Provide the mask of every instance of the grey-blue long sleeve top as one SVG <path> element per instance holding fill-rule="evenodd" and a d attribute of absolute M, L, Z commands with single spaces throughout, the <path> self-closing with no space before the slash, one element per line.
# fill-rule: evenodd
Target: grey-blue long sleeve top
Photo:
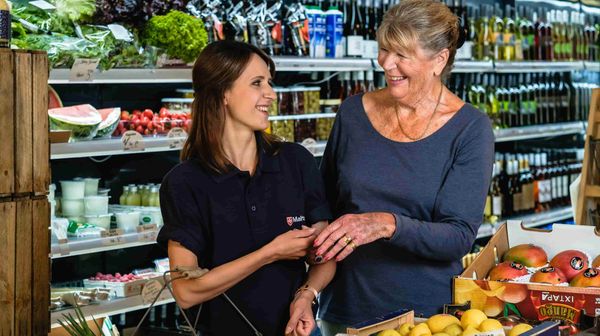
<path fill-rule="evenodd" d="M 412 142 L 396 142 L 381 135 L 372 125 L 364 109 L 361 95 L 355 95 L 345 100 L 338 112 L 321 164 L 321 170 L 325 183 L 327 197 L 335 219 L 349 213 L 384 212 L 392 213 L 396 218 L 396 231 L 390 239 L 382 239 L 359 247 L 347 258 L 339 263 L 334 279 L 321 294 L 319 316 L 326 321 L 349 325 L 403 308 L 412 309 L 427 316 L 440 312 L 443 304 L 451 302 L 452 278 L 462 271 L 461 259 L 471 248 L 482 220 L 486 196 L 491 177 L 494 149 L 494 137 L 489 118 L 467 103 L 439 129 L 425 138 Z"/>

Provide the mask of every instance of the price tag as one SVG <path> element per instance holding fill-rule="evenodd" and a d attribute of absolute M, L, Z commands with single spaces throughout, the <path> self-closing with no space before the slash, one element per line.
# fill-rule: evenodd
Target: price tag
<path fill-rule="evenodd" d="M 136 230 L 140 233 L 150 231 L 156 231 L 158 227 L 157 224 L 145 224 L 137 226 Z"/>
<path fill-rule="evenodd" d="M 59 253 L 62 256 L 66 256 L 70 254 L 70 249 L 68 244 L 62 243 L 58 245 Z"/>
<path fill-rule="evenodd" d="M 115 38 L 115 39 L 129 42 L 132 41 L 131 33 L 124 27 L 122 25 L 116 24 L 110 24 L 107 26 Z"/>
<path fill-rule="evenodd" d="M 69 81 L 90 81 L 93 79 L 93 75 L 99 63 L 99 59 L 81 59 L 79 58 L 75 60 L 70 72 L 70 76 Z"/>
<path fill-rule="evenodd" d="M 169 148 L 173 149 L 176 148 L 182 148 L 185 141 L 187 137 L 187 133 L 182 128 L 176 127 L 170 130 L 167 135 L 169 146 Z"/>
<path fill-rule="evenodd" d="M 143 288 L 142 291 L 142 301 L 144 305 L 148 305 L 152 303 L 159 294 L 163 286 L 161 285 L 159 281 L 155 280 L 150 280 L 145 283 Z"/>
<path fill-rule="evenodd" d="M 30 1 L 29 4 L 43 10 L 52 10 L 56 9 L 56 7 L 50 3 L 46 1 L 42 0 L 39 0 L 35 1 Z"/>
<path fill-rule="evenodd" d="M 123 145 L 123 149 L 126 151 L 142 151 L 145 149 L 142 135 L 136 131 L 130 130 L 124 133 L 121 140 Z"/>
<path fill-rule="evenodd" d="M 157 231 L 147 231 L 149 232 L 144 232 L 139 234 L 138 239 L 139 241 L 144 242 L 155 242 L 156 240 L 157 235 Z"/>
<path fill-rule="evenodd" d="M 101 233 L 101 237 L 111 237 L 123 235 L 124 233 L 123 229 L 112 229 L 104 231 Z"/>
<path fill-rule="evenodd" d="M 308 149 L 313 155 L 316 155 L 317 153 L 317 146 L 318 144 L 315 139 L 311 138 L 306 138 L 306 139 L 302 141 L 301 145 Z"/>
<path fill-rule="evenodd" d="M 119 245 L 124 243 L 125 241 L 125 240 L 120 234 L 119 236 L 109 237 L 103 240 L 103 245 L 107 246 L 112 245 Z"/>

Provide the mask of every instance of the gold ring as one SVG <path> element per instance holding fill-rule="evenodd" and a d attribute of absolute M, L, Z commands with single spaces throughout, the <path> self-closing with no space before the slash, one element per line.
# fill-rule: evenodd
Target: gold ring
<path fill-rule="evenodd" d="M 356 249 L 357 246 L 356 246 L 354 242 L 351 242 L 347 244 L 352 250 Z"/>
<path fill-rule="evenodd" d="M 350 238 L 350 237 L 346 235 L 343 237 L 345 245 L 347 245 L 351 243 L 352 242 L 352 238 Z"/>

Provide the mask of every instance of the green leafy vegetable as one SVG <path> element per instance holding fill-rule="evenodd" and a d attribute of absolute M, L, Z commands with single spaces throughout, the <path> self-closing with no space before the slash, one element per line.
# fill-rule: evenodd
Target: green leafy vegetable
<path fill-rule="evenodd" d="M 74 22 L 85 21 L 89 20 L 94 14 L 96 10 L 96 5 L 95 0 L 54 0 L 54 4 L 56 8 L 56 15 L 62 18 L 70 20 Z"/>
<path fill-rule="evenodd" d="M 164 49 L 169 56 L 182 59 L 186 62 L 193 62 L 206 45 L 208 38 L 202 20 L 179 11 L 172 11 L 165 15 L 154 16 L 146 25 L 144 33 L 144 39 L 147 44 Z"/>

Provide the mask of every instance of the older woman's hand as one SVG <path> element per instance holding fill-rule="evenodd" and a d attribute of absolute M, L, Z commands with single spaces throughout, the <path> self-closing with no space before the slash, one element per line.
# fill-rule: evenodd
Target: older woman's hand
<path fill-rule="evenodd" d="M 324 262 L 329 260 L 335 257 L 337 261 L 341 261 L 354 251 L 358 247 L 372 242 L 381 238 L 390 238 L 395 231 L 395 219 L 393 215 L 389 213 L 377 212 L 372 213 L 356 214 L 348 214 L 341 217 L 334 221 L 321 232 L 314 241 L 314 245 L 317 249 L 315 254 L 322 257 Z"/>

